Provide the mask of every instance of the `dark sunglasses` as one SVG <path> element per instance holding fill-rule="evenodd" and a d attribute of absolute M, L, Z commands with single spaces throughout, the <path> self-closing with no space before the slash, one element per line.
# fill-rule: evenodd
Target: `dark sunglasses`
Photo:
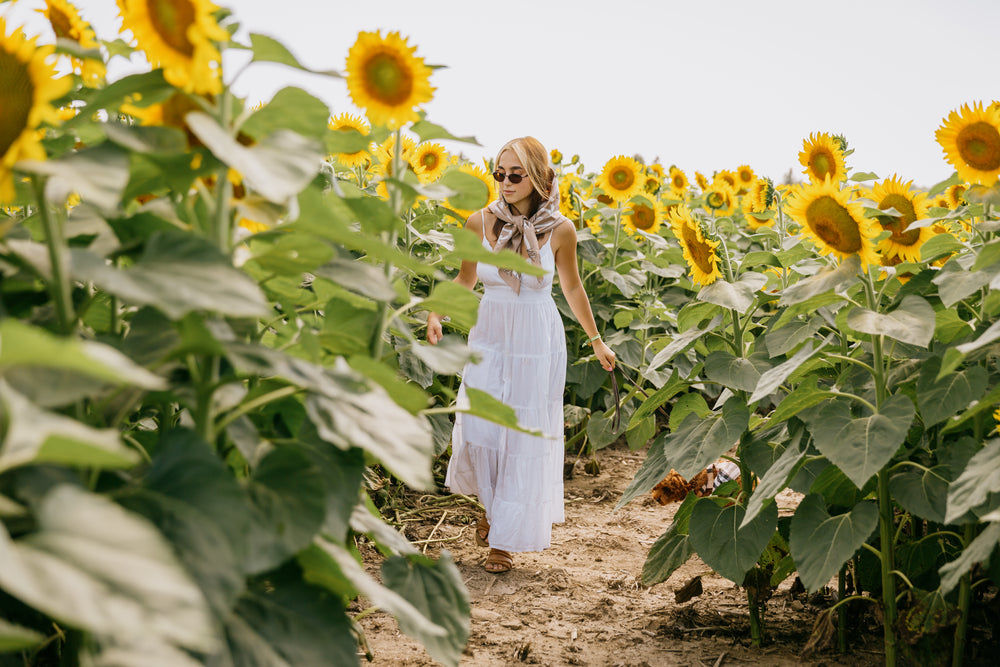
<path fill-rule="evenodd" d="M 506 174 L 502 172 L 498 171 L 494 171 L 492 175 L 495 180 L 499 182 L 504 182 L 505 178 L 509 180 L 512 184 L 517 184 L 521 182 L 527 176 L 520 174 Z"/>

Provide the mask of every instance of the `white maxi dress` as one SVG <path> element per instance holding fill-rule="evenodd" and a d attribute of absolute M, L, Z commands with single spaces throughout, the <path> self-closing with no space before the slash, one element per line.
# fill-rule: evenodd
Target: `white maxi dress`
<path fill-rule="evenodd" d="M 452 492 L 479 496 L 490 524 L 489 546 L 511 552 L 538 551 L 550 546 L 552 524 L 564 522 L 563 487 L 564 436 L 563 405 L 567 357 L 564 325 L 551 294 L 555 263 L 550 236 L 540 248 L 540 262 L 547 272 L 540 284 L 536 277 L 524 275 L 519 295 L 501 278 L 496 267 L 479 262 L 476 274 L 485 287 L 476 324 L 470 331 L 468 343 L 480 361 L 465 365 L 457 400 L 460 406 L 467 400 L 466 388 L 476 388 L 513 407 L 521 425 L 544 433 L 543 437 L 528 435 L 470 415 L 457 413 L 452 438 L 452 451 L 445 482 Z"/>

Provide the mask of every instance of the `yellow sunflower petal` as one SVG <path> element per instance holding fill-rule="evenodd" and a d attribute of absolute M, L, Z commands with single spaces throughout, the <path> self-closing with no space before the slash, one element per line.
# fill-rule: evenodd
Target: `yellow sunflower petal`
<path fill-rule="evenodd" d="M 826 133 L 811 133 L 809 138 L 803 141 L 803 150 L 799 154 L 800 164 L 805 168 L 802 173 L 808 175 L 812 183 L 821 184 L 828 177 L 835 183 L 845 180 L 847 176 L 844 152 L 836 138 Z"/>
<path fill-rule="evenodd" d="M 915 191 L 912 187 L 912 180 L 904 183 L 898 176 L 894 175 L 876 184 L 867 194 L 881 210 L 894 209 L 900 213 L 899 217 L 885 215 L 876 218 L 882 228 L 890 232 L 890 236 L 879 243 L 878 250 L 884 255 L 890 257 L 899 257 L 902 261 L 920 262 L 920 246 L 935 234 L 929 227 L 910 228 L 911 224 L 917 220 L 927 217 L 927 193 Z"/>
<path fill-rule="evenodd" d="M 601 173 L 596 180 L 596 184 L 613 203 L 622 204 L 641 192 L 645 183 L 642 166 L 634 159 L 624 156 L 618 156 L 609 160 L 604 166 Z"/>
<path fill-rule="evenodd" d="M 802 185 L 795 190 L 794 196 L 787 202 L 789 217 L 801 225 L 803 234 L 812 238 L 821 254 L 833 254 L 841 259 L 858 254 L 863 266 L 879 264 L 878 256 L 874 249 L 873 240 L 879 233 L 878 224 L 864 216 L 863 207 L 858 202 L 850 200 L 849 193 L 841 189 L 828 177 L 823 183 Z"/>
<path fill-rule="evenodd" d="M 993 185 L 1000 175 L 1000 106 L 993 104 L 985 108 L 981 101 L 970 106 L 966 104 L 958 111 L 952 111 L 936 132 L 936 139 L 942 147 L 948 162 L 954 166 L 963 180 L 987 186 Z"/>
<path fill-rule="evenodd" d="M 365 136 L 370 133 L 370 126 L 363 118 L 344 112 L 331 119 L 328 124 L 329 128 L 336 131 L 345 131 L 354 130 Z M 364 166 L 371 162 L 371 155 L 366 148 L 352 153 L 336 153 L 337 160 L 343 165 L 350 168 L 358 166 Z"/>
<path fill-rule="evenodd" d="M 367 117 L 373 124 L 397 128 L 408 122 L 419 120 L 417 107 L 431 100 L 435 89 L 430 86 L 429 79 L 432 69 L 425 64 L 423 59 L 414 55 L 416 48 L 408 45 L 407 40 L 394 31 L 383 38 L 379 32 L 360 32 L 357 40 L 349 51 L 346 64 L 348 89 L 354 103 L 365 110 Z"/>
<path fill-rule="evenodd" d="M 412 151 L 409 160 L 410 164 L 418 176 L 421 183 L 430 183 L 439 179 L 448 165 L 448 157 L 445 148 L 437 143 L 429 142 L 423 142 L 415 147 Z"/>
<path fill-rule="evenodd" d="M 99 49 L 100 45 L 96 38 L 96 34 L 92 28 L 81 16 L 77 8 L 67 0 L 46 0 L 46 8 L 37 10 L 47 18 L 57 38 L 70 40 L 77 43 L 85 49 Z M 97 58 L 80 58 L 73 56 L 70 60 L 75 72 L 80 74 L 85 84 L 92 86 L 100 83 L 106 75 L 106 69 L 103 61 Z"/>
<path fill-rule="evenodd" d="M 707 238 L 700 224 L 694 218 L 689 208 L 684 204 L 679 204 L 670 211 L 671 227 L 680 244 L 684 258 L 688 264 L 693 282 L 700 285 L 709 285 L 722 276 L 719 266 L 719 258 L 715 251 L 720 242 Z"/>
<path fill-rule="evenodd" d="M 622 217 L 622 223 L 628 235 L 634 235 L 639 231 L 649 234 L 657 234 L 663 221 L 665 213 L 664 205 L 657 199 L 652 199 L 644 196 L 632 201 Z"/>

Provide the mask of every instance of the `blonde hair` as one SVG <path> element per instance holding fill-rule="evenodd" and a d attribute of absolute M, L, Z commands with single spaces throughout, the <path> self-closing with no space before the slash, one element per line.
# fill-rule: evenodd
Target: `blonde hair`
<path fill-rule="evenodd" d="M 499 150 L 495 159 L 494 165 L 499 165 L 500 159 L 504 152 L 509 149 L 513 151 L 524 168 L 527 176 L 533 187 L 532 208 L 535 209 L 549 197 L 552 180 L 555 174 L 549 163 L 549 155 L 543 144 L 535 138 L 530 136 L 526 136 L 513 139 L 505 143 Z"/>

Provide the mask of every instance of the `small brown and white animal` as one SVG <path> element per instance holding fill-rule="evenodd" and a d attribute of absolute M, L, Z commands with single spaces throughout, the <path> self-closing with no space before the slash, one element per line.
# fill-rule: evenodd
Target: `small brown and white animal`
<path fill-rule="evenodd" d="M 662 505 L 682 501 L 691 491 L 700 497 L 709 496 L 718 486 L 727 481 L 740 479 L 740 470 L 738 464 L 729 460 L 722 459 L 702 470 L 690 480 L 686 480 L 672 468 L 668 475 L 652 489 L 652 495 L 655 500 Z"/>

